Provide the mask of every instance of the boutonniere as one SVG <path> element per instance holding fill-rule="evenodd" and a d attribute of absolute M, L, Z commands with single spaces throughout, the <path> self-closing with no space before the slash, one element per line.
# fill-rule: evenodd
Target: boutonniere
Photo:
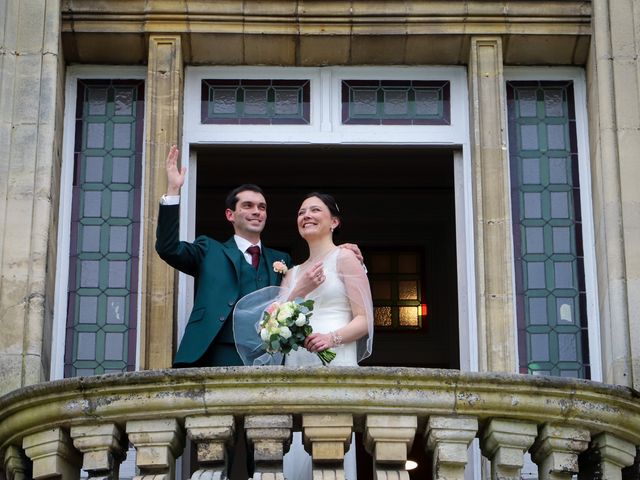
<path fill-rule="evenodd" d="M 288 268 L 284 260 L 280 260 L 278 261 L 273 262 L 273 272 L 283 275 L 287 274 Z"/>

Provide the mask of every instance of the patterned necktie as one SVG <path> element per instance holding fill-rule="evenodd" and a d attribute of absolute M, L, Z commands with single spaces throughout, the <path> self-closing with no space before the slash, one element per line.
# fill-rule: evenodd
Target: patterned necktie
<path fill-rule="evenodd" d="M 259 262 L 260 254 L 260 247 L 253 245 L 255 246 L 248 247 L 246 251 L 250 254 L 252 259 L 251 262 L 252 267 L 257 270 Z"/>

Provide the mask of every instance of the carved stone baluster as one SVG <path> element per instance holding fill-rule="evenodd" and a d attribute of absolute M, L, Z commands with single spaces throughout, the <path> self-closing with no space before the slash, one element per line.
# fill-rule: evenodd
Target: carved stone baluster
<path fill-rule="evenodd" d="M 54 428 L 23 437 L 23 447 L 27 456 L 33 461 L 33 479 L 37 480 L 41 478 L 54 479 L 74 480 L 79 478 L 81 460 L 81 456 L 73 447 L 71 439 L 67 431 L 61 428 Z"/>
<path fill-rule="evenodd" d="M 580 459 L 585 459 L 589 465 L 583 466 L 583 462 L 580 463 L 580 471 L 578 475 L 579 479 L 601 478 L 609 480 L 622 480 L 622 469 L 634 464 L 636 449 L 635 445 L 609 433 L 601 433 L 594 438 L 589 449 Z"/>
<path fill-rule="evenodd" d="M 408 453 L 411 449 L 417 428 L 417 417 L 406 415 L 367 415 L 366 420 L 364 441 L 366 450 L 372 455 L 374 462 L 374 480 L 388 480 L 392 479 L 409 480 L 409 474 L 405 469 Z"/>
<path fill-rule="evenodd" d="M 26 480 L 31 478 L 31 465 L 29 461 L 22 450 L 12 445 L 6 449 L 4 459 L 4 467 L 7 480 Z"/>
<path fill-rule="evenodd" d="M 140 471 L 140 475 L 134 476 L 132 480 L 144 480 L 150 478 L 157 480 L 175 480 L 175 459 L 181 454 L 184 444 L 184 437 L 181 427 L 175 419 L 163 419 L 161 420 L 135 420 L 127 422 L 126 429 L 130 441 L 136 449 L 136 464 Z"/>
<path fill-rule="evenodd" d="M 119 467 L 126 454 L 126 438 L 114 423 L 84 425 L 72 427 L 70 433 L 74 445 L 83 455 L 83 468 L 87 473 L 89 479 L 104 480 L 117 480 L 119 476 Z"/>
<path fill-rule="evenodd" d="M 478 420 L 473 417 L 455 417 L 435 416 L 429 418 L 425 435 L 427 442 L 427 449 L 433 451 L 433 479 L 444 479 L 449 480 L 464 479 L 464 472 L 468 460 L 467 451 L 470 444 L 475 437 L 478 429 Z"/>
<path fill-rule="evenodd" d="M 481 446 L 483 455 L 491 461 L 491 479 L 496 480 L 519 480 L 524 462 L 524 454 L 534 442 L 538 433 L 536 424 L 514 420 L 498 419 L 492 419 L 487 426 L 482 437 Z"/>
<path fill-rule="evenodd" d="M 291 441 L 293 420 L 291 415 L 252 415 L 245 418 L 245 431 L 250 445 L 254 451 L 255 469 L 253 480 L 284 480 L 283 467 L 283 456 L 288 449 Z"/>
<path fill-rule="evenodd" d="M 570 480 L 574 474 L 578 472 L 578 455 L 588 447 L 590 436 L 589 431 L 578 428 L 557 425 L 545 424 L 531 449 L 532 459 L 538 466 L 540 480 Z"/>
<path fill-rule="evenodd" d="M 305 449 L 311 452 L 313 467 L 313 480 L 344 480 L 344 456 L 350 445 L 353 423 L 353 417 L 349 414 L 307 414 L 302 417 L 303 435 Z"/>
<path fill-rule="evenodd" d="M 235 430 L 235 424 L 233 415 L 199 415 L 185 418 L 185 426 L 189 439 L 196 443 L 198 468 L 192 475 L 191 480 L 202 479 L 223 479 L 228 477 L 228 449 L 233 447 Z"/>

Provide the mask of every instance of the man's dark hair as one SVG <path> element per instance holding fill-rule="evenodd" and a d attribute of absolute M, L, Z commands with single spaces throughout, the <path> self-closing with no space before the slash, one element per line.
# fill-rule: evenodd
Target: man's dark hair
<path fill-rule="evenodd" d="M 235 188 L 227 195 L 225 203 L 227 208 L 231 210 L 235 210 L 238 199 L 238 194 L 244 191 L 252 191 L 260 194 L 264 196 L 263 190 L 258 186 L 254 184 L 244 184 Z"/>

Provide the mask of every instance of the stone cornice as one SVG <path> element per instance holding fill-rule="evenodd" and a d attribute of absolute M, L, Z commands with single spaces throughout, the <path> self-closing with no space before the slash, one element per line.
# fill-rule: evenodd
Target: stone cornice
<path fill-rule="evenodd" d="M 426 2 L 415 0 L 391 1 L 283 1 L 256 2 L 239 0 L 207 1 L 168 1 L 116 0 L 95 2 L 83 0 L 66 0 L 62 7 L 62 24 L 64 32 L 177 33 L 218 33 L 312 35 L 391 35 L 442 34 L 534 34 L 581 35 L 590 33 L 591 1 L 536 1 L 528 0 L 496 1 L 460 1 L 438 0 Z"/>
<path fill-rule="evenodd" d="M 365 414 L 386 414 L 417 415 L 421 422 L 431 415 L 469 415 L 484 421 L 493 418 L 533 421 L 538 424 L 557 423 L 572 425 L 595 433 L 608 432 L 635 444 L 640 444 L 640 395 L 631 389 L 580 380 L 522 375 L 466 373 L 453 370 L 398 368 L 340 368 L 294 369 L 278 367 L 232 367 L 151 371 L 70 379 L 45 383 L 17 390 L 0 398 L 0 449 L 16 443 L 20 437 L 45 428 L 68 427 L 89 422 L 106 421 L 121 425 L 130 420 L 165 418 L 181 419 L 189 415 L 210 413 L 243 415 L 254 414 L 349 413 L 360 419 Z"/>

